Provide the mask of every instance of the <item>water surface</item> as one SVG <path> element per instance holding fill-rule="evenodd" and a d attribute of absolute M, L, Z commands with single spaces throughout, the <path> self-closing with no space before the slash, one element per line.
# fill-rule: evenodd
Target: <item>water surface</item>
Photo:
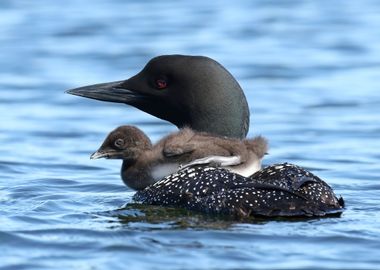
<path fill-rule="evenodd" d="M 100 1 L 2 0 L 0 4 L 0 257 L 0 269 L 303 269 L 380 269 L 379 183 L 380 159 L 380 46 L 380 4 L 376 1 L 246 1 Z M 261 134 L 269 138 L 271 149 L 264 164 L 288 161 L 303 166 L 326 180 L 346 201 L 347 209 L 341 218 L 287 221 L 279 220 L 240 222 L 203 216 L 176 209 L 148 208 L 128 204 L 134 192 L 123 185 L 119 176 L 120 161 L 89 160 L 89 155 L 97 149 L 106 134 L 118 125 L 127 124 L 139 125 L 154 141 L 177 128 L 169 124 L 123 104 L 110 104 L 63 94 L 65 89 L 93 83 L 124 79 L 138 72 L 149 59 L 157 55 L 175 53 L 210 56 L 224 65 L 238 79 L 246 94 L 251 108 L 251 125 L 249 136 Z"/>

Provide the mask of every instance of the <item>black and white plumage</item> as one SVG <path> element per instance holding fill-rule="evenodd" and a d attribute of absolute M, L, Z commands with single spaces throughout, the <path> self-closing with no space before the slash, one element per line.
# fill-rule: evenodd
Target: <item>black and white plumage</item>
<path fill-rule="evenodd" d="M 297 216 L 323 216 L 342 212 L 344 206 L 343 199 L 338 199 L 328 185 L 319 178 L 295 165 L 287 164 L 279 164 L 264 168 L 249 178 L 238 175 L 221 168 L 209 167 L 189 167 L 168 176 L 141 191 L 137 192 L 134 197 L 135 201 L 153 205 L 175 206 L 211 214 L 224 214 L 238 217 L 259 216 L 274 217 L 282 216 L 286 217 Z M 298 174 L 295 180 L 289 179 L 295 172 Z M 306 181 L 297 181 L 306 177 Z"/>
<path fill-rule="evenodd" d="M 333 201 L 333 191 L 331 187 L 317 176 L 299 166 L 293 164 L 285 163 L 280 164 L 275 164 L 257 172 L 250 177 L 252 179 L 257 183 L 270 184 L 286 189 L 293 191 L 302 196 L 308 197 L 309 200 L 321 200 L 325 202 Z"/>

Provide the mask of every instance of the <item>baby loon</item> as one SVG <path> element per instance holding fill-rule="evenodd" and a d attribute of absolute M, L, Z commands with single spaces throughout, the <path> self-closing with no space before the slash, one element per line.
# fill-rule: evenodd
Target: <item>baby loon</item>
<path fill-rule="evenodd" d="M 210 58 L 201 56 L 167 55 L 152 58 L 141 72 L 127 80 L 93 85 L 78 88 L 66 91 L 71 94 L 99 100 L 128 104 L 157 117 L 168 121 L 180 128 L 187 126 L 197 131 L 201 131 L 228 137 L 245 138 L 249 127 L 249 108 L 244 93 L 236 80 L 222 65 Z"/>
<path fill-rule="evenodd" d="M 265 168 L 253 175 L 250 179 L 228 171 L 222 168 L 208 167 L 187 167 L 174 174 L 170 175 L 140 191 L 135 194 L 133 199 L 138 202 L 155 205 L 175 206 L 211 214 L 223 214 L 240 218 L 251 216 L 278 217 L 304 216 L 309 217 L 313 216 L 338 215 L 343 211 L 344 203 L 342 198 L 338 199 L 328 185 L 319 178 L 295 165 L 287 164 L 277 164 Z M 286 174 L 287 170 L 296 173 L 292 179 L 292 173 Z M 275 185 L 278 181 L 280 185 Z"/>
<path fill-rule="evenodd" d="M 189 128 L 184 128 L 163 138 L 157 143 L 153 145 L 148 137 L 139 129 L 133 126 L 119 126 L 108 135 L 99 149 L 91 155 L 91 159 L 101 158 L 103 157 L 111 159 L 123 159 L 121 174 L 124 183 L 131 188 L 138 190 L 143 189 L 170 174 L 178 171 L 180 165 L 184 164 L 183 168 L 201 164 L 210 164 L 224 167 L 231 171 L 247 177 L 261 169 L 261 160 L 268 149 L 267 142 L 263 137 L 256 137 L 252 139 L 240 140 L 215 136 L 204 132 L 198 132 L 194 131 Z"/>

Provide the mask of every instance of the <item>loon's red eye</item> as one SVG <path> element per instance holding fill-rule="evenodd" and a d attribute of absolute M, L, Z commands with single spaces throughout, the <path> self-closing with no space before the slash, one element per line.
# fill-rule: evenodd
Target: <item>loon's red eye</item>
<path fill-rule="evenodd" d="M 165 89 L 167 86 L 167 82 L 163 79 L 157 79 L 156 82 L 156 87 L 159 89 Z"/>

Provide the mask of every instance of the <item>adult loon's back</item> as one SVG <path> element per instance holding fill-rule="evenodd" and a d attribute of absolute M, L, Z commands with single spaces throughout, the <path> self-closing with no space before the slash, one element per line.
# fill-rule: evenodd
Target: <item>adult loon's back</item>
<path fill-rule="evenodd" d="M 289 164 L 276 164 L 263 169 L 253 175 L 252 179 L 243 177 L 221 168 L 209 167 L 194 167 L 186 168 L 159 181 L 134 195 L 134 200 L 147 204 L 158 205 L 175 206 L 211 214 L 222 214 L 242 218 L 252 216 L 276 217 L 313 216 L 322 216 L 334 214 L 339 214 L 343 211 L 344 203 L 342 198 L 338 199 L 326 183 L 314 175 L 297 166 Z M 305 177 L 293 178 L 289 177 L 294 173 Z"/>
<path fill-rule="evenodd" d="M 228 71 L 215 61 L 206 57 L 174 55 L 156 57 L 150 60 L 141 72 L 127 80 L 87 86 L 67 91 L 68 93 L 95 99 L 128 104 L 181 127 L 186 126 L 198 131 L 204 131 L 222 136 L 244 138 L 248 132 L 249 118 L 249 111 L 246 99 L 238 83 Z M 292 165 L 287 165 L 287 169 L 277 166 L 272 166 L 261 174 L 243 179 L 231 173 L 222 173 L 221 169 L 207 170 L 199 166 L 196 172 L 202 177 L 191 174 L 180 174 L 176 176 L 171 175 L 144 190 L 136 194 L 136 199 L 148 203 L 159 203 L 164 204 L 166 194 L 170 191 L 169 187 L 174 187 L 172 181 L 184 183 L 189 180 L 191 185 L 201 183 L 206 176 L 217 185 L 219 195 L 228 189 L 228 195 L 233 194 L 236 187 L 231 180 L 244 181 L 252 192 L 257 189 L 264 188 L 262 182 L 267 172 L 270 177 L 265 190 L 269 190 L 268 184 L 275 191 L 282 188 L 282 192 L 298 195 L 288 196 L 289 201 L 283 204 L 269 198 L 265 201 L 270 203 L 272 213 L 289 213 L 293 206 L 303 211 L 295 210 L 291 213 L 317 213 L 315 206 L 328 204 L 331 209 L 341 211 L 344 203 L 339 203 L 331 189 L 328 196 L 335 199 L 328 203 L 320 196 L 318 187 L 311 190 L 307 188 L 308 192 L 314 192 L 315 196 L 305 196 L 300 193 L 302 188 L 314 186 L 320 179 L 312 177 L 305 170 L 300 170 L 298 174 L 293 175 Z M 189 203 L 199 200 L 197 196 L 187 196 L 183 202 Z M 214 192 L 210 194 L 206 193 L 202 200 L 211 200 L 218 194 Z M 194 208 L 205 207 L 208 204 L 203 203 Z M 259 197 L 250 202 L 253 203 L 261 201 Z M 222 209 L 216 204 L 210 204 L 216 209 Z M 224 210 L 231 209 L 224 204 Z M 225 180 L 229 185 L 223 186 Z M 290 185 L 288 179 L 293 179 Z M 184 194 L 176 192 L 177 196 Z M 327 211 L 322 207 L 322 213 Z M 222 182 L 217 180 L 223 178 Z"/>

